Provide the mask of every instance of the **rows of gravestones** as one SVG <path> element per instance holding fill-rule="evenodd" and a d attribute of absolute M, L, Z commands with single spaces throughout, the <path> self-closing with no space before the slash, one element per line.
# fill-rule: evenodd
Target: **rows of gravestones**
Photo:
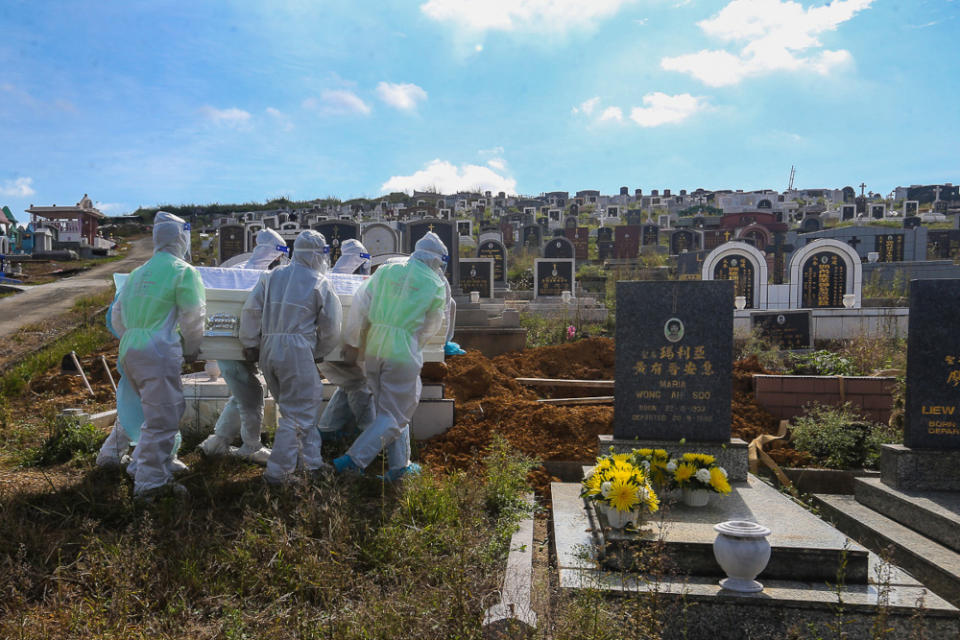
<path fill-rule="evenodd" d="M 857 276 L 849 262 L 829 248 L 818 266 L 808 254 L 805 265 L 793 265 L 795 255 L 813 241 L 828 239 L 846 243 L 864 264 L 863 271 L 868 273 L 871 264 L 910 263 L 926 260 L 952 261 L 960 254 L 960 229 L 932 230 L 904 222 L 904 228 L 856 226 L 823 229 L 823 221 L 815 215 L 805 217 L 792 230 L 771 213 L 739 214 L 732 216 L 699 216 L 684 220 L 662 215 L 656 225 L 637 210 L 626 210 L 616 226 L 601 226 L 592 235 L 576 215 L 565 215 L 563 209 L 551 209 L 538 216 L 535 210 L 507 216 L 494 223 L 476 214 L 473 219 L 429 219 L 390 224 L 370 223 L 362 226 L 350 220 L 323 220 L 310 226 L 326 235 L 331 247 L 331 261 L 336 261 L 343 240 L 360 237 L 374 257 L 410 252 L 417 239 L 430 229 L 438 233 L 451 250 L 451 259 L 445 271 L 455 289 L 463 272 L 459 259 L 494 258 L 491 293 L 507 288 L 507 253 L 510 249 L 525 251 L 542 260 L 573 260 L 572 267 L 591 259 L 591 247 L 599 261 L 617 260 L 632 264 L 647 250 L 668 253 L 676 259 L 680 279 L 734 279 L 738 295 L 744 295 L 747 309 L 762 309 L 766 280 L 760 282 L 756 257 L 728 256 L 705 272 L 703 267 L 711 252 L 735 242 L 748 244 L 760 250 L 772 285 L 790 285 L 794 290 L 784 303 L 769 295 L 773 308 L 837 308 L 845 305 L 844 296 L 859 288 L 866 275 Z M 277 228 L 290 246 L 299 228 L 298 222 L 279 216 L 265 216 L 259 221 L 221 225 L 219 237 L 221 261 L 251 249 L 255 233 L 264 226 Z M 567 278 L 564 288 L 537 285 L 567 269 L 537 262 L 534 271 L 534 291 L 572 291 L 573 277 Z M 881 209 L 873 205 L 869 216 L 881 216 Z M 476 230 L 480 241 L 472 238 Z"/>

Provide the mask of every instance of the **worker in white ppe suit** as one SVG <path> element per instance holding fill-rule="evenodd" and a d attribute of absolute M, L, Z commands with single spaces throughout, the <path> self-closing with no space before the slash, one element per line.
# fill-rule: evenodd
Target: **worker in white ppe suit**
<path fill-rule="evenodd" d="M 207 456 L 220 456 L 228 454 L 265 466 L 271 451 L 262 445 L 261 434 L 264 406 L 263 386 L 257 376 L 257 363 L 237 360 L 218 360 L 218 366 L 232 394 L 220 415 L 213 433 L 199 445 L 201 450 Z M 288 249 L 282 237 L 273 229 L 263 229 L 256 234 L 256 245 L 249 260 L 236 268 L 251 269 L 265 271 L 275 260 L 288 254 Z M 239 448 L 230 446 L 239 435 L 242 443 Z"/>
<path fill-rule="evenodd" d="M 299 470 L 309 473 L 322 468 L 321 437 L 316 425 L 322 389 L 316 363 L 339 343 L 342 315 L 341 303 L 324 273 L 327 267 L 328 248 L 322 234 L 308 230 L 300 233 L 295 241 L 292 263 L 264 274 L 244 304 L 241 314 L 239 338 L 248 360 L 258 360 L 266 382 L 277 403 L 281 415 L 264 477 L 269 484 L 292 482 L 294 473 Z"/>
<path fill-rule="evenodd" d="M 364 371 L 375 401 L 376 417 L 372 425 L 359 436 L 344 456 L 333 460 L 338 472 L 366 468 L 381 450 L 387 449 L 388 480 L 395 481 L 405 474 L 419 472 L 419 466 L 409 462 L 409 423 L 419 402 L 421 391 L 420 371 L 423 363 L 422 349 L 433 335 L 437 333 L 448 310 L 449 287 L 441 274 L 448 250 L 436 234 L 429 232 L 416 243 L 415 250 L 407 261 L 383 264 L 358 290 L 353 299 L 345 343 L 357 351 L 363 350 Z"/>
<path fill-rule="evenodd" d="M 185 406 L 180 377 L 183 361 L 194 362 L 199 354 L 205 310 L 205 292 L 199 273 L 183 259 L 190 246 L 190 226 L 183 219 L 165 212 L 158 212 L 154 220 L 153 232 L 154 256 L 132 272 L 115 302 L 111 315 L 112 324 L 120 337 L 119 362 L 141 401 L 144 418 L 139 440 L 134 450 L 132 463 L 135 467 L 134 496 L 144 496 L 168 486 L 176 494 L 186 493 L 185 487 L 173 482 L 171 467 L 165 463 L 172 450 Z"/>
<path fill-rule="evenodd" d="M 106 468 L 122 466 L 130 461 L 128 449 L 138 441 L 144 417 L 142 404 L 123 369 L 118 363 L 119 378 L 116 393 L 117 415 L 114 427 L 100 448 L 96 460 L 96 466 Z M 189 469 L 177 456 L 181 438 L 178 431 L 174 444 L 174 448 L 167 460 L 172 472 L 185 471 Z M 111 322 L 111 313 L 114 305 L 112 302 L 106 314 L 106 325 L 111 334 L 120 339 Z M 128 472 L 135 471 L 135 466 L 132 471 L 128 466 Z"/>
<path fill-rule="evenodd" d="M 338 433 L 342 434 L 345 427 L 354 423 L 359 430 L 364 430 L 372 423 L 375 413 L 372 395 L 367 385 L 363 370 L 358 362 L 326 361 L 319 364 L 320 373 L 337 388 L 321 414 L 317 425 L 324 437 L 332 437 Z M 341 255 L 330 272 L 347 274 L 368 275 L 370 268 L 370 255 L 360 241 L 355 239 L 348 239 L 341 244 Z"/>

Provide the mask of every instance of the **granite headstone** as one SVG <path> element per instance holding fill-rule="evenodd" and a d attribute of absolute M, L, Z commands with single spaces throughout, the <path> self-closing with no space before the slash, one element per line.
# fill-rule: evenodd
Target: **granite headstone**
<path fill-rule="evenodd" d="M 231 258 L 246 252 L 246 236 L 244 224 L 227 224 L 219 226 L 218 233 L 218 254 L 219 264 L 222 264 Z"/>
<path fill-rule="evenodd" d="M 459 262 L 460 275 L 459 277 L 461 289 L 466 293 L 477 291 L 481 298 L 492 298 L 494 290 L 494 263 L 492 259 L 486 258 L 461 258 Z"/>
<path fill-rule="evenodd" d="M 565 237 L 552 237 L 545 245 L 543 251 L 543 256 L 548 259 L 557 258 L 574 258 L 575 254 L 574 245 Z"/>
<path fill-rule="evenodd" d="M 560 297 L 564 291 L 574 291 L 575 277 L 573 259 L 536 259 L 534 266 L 534 277 L 535 297 Z"/>
<path fill-rule="evenodd" d="M 637 282 L 621 281 L 616 284 L 617 323 L 616 327 L 614 439 L 629 439 L 707 442 L 728 443 L 731 435 L 731 417 L 733 326 L 733 283 L 728 281 L 682 282 Z"/>
<path fill-rule="evenodd" d="M 493 239 L 489 239 L 480 243 L 477 248 L 477 258 L 489 258 L 494 260 L 494 285 L 501 288 L 506 286 L 506 272 L 507 250 L 503 243 Z"/>
<path fill-rule="evenodd" d="M 753 328 L 758 330 L 766 338 L 784 349 L 806 349 L 812 346 L 810 326 L 811 326 L 811 311 L 780 311 L 778 312 L 759 312 L 751 314 L 751 323 Z"/>

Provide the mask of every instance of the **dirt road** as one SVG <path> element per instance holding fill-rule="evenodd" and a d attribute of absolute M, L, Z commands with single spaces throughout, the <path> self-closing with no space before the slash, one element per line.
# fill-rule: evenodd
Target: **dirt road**
<path fill-rule="evenodd" d="M 147 260 L 152 254 L 152 242 L 149 237 L 132 242 L 128 255 L 123 259 L 97 266 L 81 274 L 55 282 L 32 287 L 22 293 L 0 299 L 0 336 L 10 336 L 19 328 L 29 324 L 41 323 L 47 319 L 69 311 L 76 300 L 80 297 L 94 293 L 112 284 L 112 274 L 129 272 Z"/>

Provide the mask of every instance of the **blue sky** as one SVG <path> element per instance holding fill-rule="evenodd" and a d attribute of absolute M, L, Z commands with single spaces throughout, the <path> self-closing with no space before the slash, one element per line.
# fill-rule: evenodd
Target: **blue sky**
<path fill-rule="evenodd" d="M 640 188 L 785 188 L 792 163 L 801 189 L 861 183 L 881 194 L 910 183 L 960 182 L 959 0 L 686 0 L 488 0 L 200 2 L 127 1 L 75 2 L 5 0 L 0 6 L 0 201 L 18 214 L 30 204 L 73 204 L 86 192 L 110 214 L 162 203 L 241 202 L 285 195 L 295 199 L 366 196 L 433 185 L 443 190 L 478 187 L 530 194 L 553 190 Z"/>

